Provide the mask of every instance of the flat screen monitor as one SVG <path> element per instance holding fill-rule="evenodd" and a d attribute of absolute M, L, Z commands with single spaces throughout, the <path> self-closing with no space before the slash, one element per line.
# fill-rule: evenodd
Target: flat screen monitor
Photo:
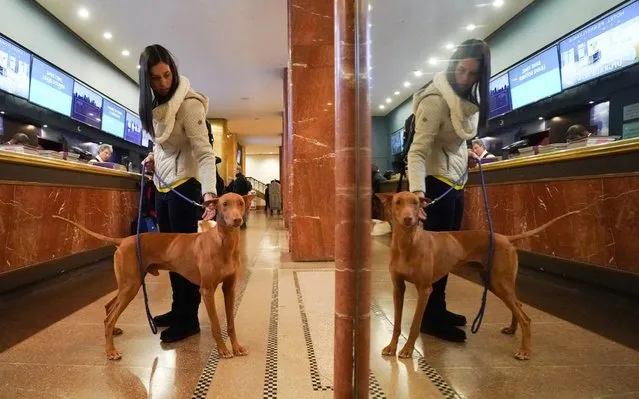
<path fill-rule="evenodd" d="M 27 99 L 29 96 L 30 77 L 31 59 L 31 54 L 21 48 L 10 41 L 0 37 L 0 89 L 11 94 Z"/>
<path fill-rule="evenodd" d="M 124 138 L 124 134 L 126 121 L 126 111 L 122 108 L 108 100 L 104 98 L 102 113 L 102 121 L 101 130 L 120 138 Z"/>
<path fill-rule="evenodd" d="M 129 112 L 126 112 L 126 122 L 124 138 L 127 141 L 137 145 L 141 145 L 142 135 L 142 129 L 141 120 L 135 115 Z"/>
<path fill-rule="evenodd" d="M 73 90 L 74 80 L 66 74 L 33 56 L 30 87 L 29 101 L 33 103 L 57 112 L 70 118 L 73 99 Z"/>
<path fill-rule="evenodd" d="M 152 142 L 149 133 L 145 130 L 143 128 L 142 133 L 142 141 L 141 146 L 144 148 L 148 149 Z"/>
<path fill-rule="evenodd" d="M 393 133 L 391 136 L 391 155 L 401 154 L 403 150 L 403 133 L 404 133 L 403 129 Z"/>
<path fill-rule="evenodd" d="M 74 82 L 73 101 L 73 105 L 71 113 L 71 117 L 74 119 L 87 124 L 100 130 L 101 125 L 103 102 L 102 96 L 80 83 L 76 81 Z"/>
<path fill-rule="evenodd" d="M 564 89 L 569 88 L 590 80 L 629 66 L 639 61 L 639 2 L 635 2 L 595 22 L 564 40 L 560 42 L 562 85 Z"/>
<path fill-rule="evenodd" d="M 503 75 L 491 79 L 489 85 L 489 119 L 492 119 L 502 115 L 512 110 L 510 87 L 508 74 L 504 73 Z"/>
<path fill-rule="evenodd" d="M 512 108 L 516 109 L 553 95 L 561 91 L 561 82 L 559 60 L 557 46 L 554 46 L 530 58 L 519 65 L 511 69 L 508 73 L 512 104 Z"/>

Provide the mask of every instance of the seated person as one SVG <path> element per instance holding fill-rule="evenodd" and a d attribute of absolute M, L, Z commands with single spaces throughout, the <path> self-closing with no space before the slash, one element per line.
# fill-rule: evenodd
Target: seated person
<path fill-rule="evenodd" d="M 24 133 L 21 132 L 16 134 L 6 143 L 9 145 L 15 145 L 32 146 L 31 141 L 28 135 Z"/>
<path fill-rule="evenodd" d="M 587 130 L 583 125 L 573 125 L 568 128 L 566 132 L 566 141 L 569 142 L 578 140 L 583 139 L 589 137 L 592 133 Z"/>
<path fill-rule="evenodd" d="M 101 163 L 108 162 L 112 154 L 113 150 L 110 144 L 103 144 L 99 147 L 97 155 L 89 161 L 89 164 Z"/>
<path fill-rule="evenodd" d="M 470 154 L 472 157 L 478 159 L 478 160 L 491 158 L 495 158 L 495 156 L 487 151 L 486 148 L 481 139 L 474 139 L 472 142 L 472 154 Z"/>

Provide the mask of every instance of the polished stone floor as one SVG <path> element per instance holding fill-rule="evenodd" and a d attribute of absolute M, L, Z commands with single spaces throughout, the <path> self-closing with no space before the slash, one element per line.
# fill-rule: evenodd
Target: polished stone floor
<path fill-rule="evenodd" d="M 246 357 L 223 360 L 217 358 L 204 305 L 200 307 L 201 334 L 168 346 L 151 333 L 145 317 L 141 291 L 117 323 L 125 332 L 115 340 L 124 357 L 118 363 L 105 360 L 103 329 L 104 305 L 116 287 L 109 260 L 0 298 L 0 398 L 332 398 L 332 370 L 334 287 L 333 263 L 292 263 L 287 253 L 287 234 L 280 219 L 253 213 L 243 234 L 244 274 L 238 297 L 236 324 L 239 338 L 250 354 Z M 509 311 L 495 296 L 489 296 L 484 321 L 478 335 L 470 334 L 465 344 L 450 344 L 424 335 L 419 338 L 413 360 L 384 359 L 380 354 L 392 331 L 392 290 L 388 275 L 388 236 L 374 238 L 372 333 L 370 385 L 373 398 L 639 398 L 639 312 L 635 303 L 618 296 L 522 270 L 518 281 L 520 297 L 533 321 L 533 359 L 523 363 L 512 358 L 520 338 L 504 336 L 498 331 L 510 321 Z M 478 310 L 482 289 L 472 271 L 462 271 L 449 279 L 448 307 L 472 319 Z M 170 308 L 170 286 L 166 273 L 158 277 L 146 277 L 151 309 L 156 315 Z M 416 300 L 413 287 L 408 287 L 402 324 L 405 335 L 409 327 Z M 223 321 L 222 298 L 218 291 L 218 312 Z"/>

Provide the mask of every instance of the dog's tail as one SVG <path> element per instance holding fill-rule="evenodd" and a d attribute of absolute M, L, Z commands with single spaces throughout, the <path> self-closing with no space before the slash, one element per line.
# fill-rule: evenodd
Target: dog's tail
<path fill-rule="evenodd" d="M 105 236 L 94 232 L 79 224 L 75 222 L 60 216 L 54 215 L 53 214 L 53 218 L 59 219 L 64 221 L 78 228 L 84 232 L 96 238 L 119 246 L 123 240 L 122 238 L 114 238 Z"/>
<path fill-rule="evenodd" d="M 567 217 L 581 212 L 588 207 L 574 211 L 572 211 L 557 217 L 542 225 L 532 230 L 517 235 L 509 236 L 505 236 L 510 242 L 514 242 L 537 234 L 556 222 Z"/>

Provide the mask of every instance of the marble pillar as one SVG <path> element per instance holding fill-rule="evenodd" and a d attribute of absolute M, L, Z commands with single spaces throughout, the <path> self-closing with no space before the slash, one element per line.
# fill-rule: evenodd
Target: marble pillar
<path fill-rule="evenodd" d="M 289 69 L 287 66 L 283 71 L 283 87 L 284 109 L 282 120 L 283 125 L 282 132 L 282 142 L 280 162 L 282 193 L 283 215 L 285 228 L 289 228 L 290 215 L 289 172 L 290 168 L 289 159 L 289 148 L 290 128 L 288 106 L 289 102 Z"/>
<path fill-rule="evenodd" d="M 289 82 L 287 110 L 289 114 L 287 161 L 289 168 L 288 178 L 289 200 L 289 229 L 291 257 L 293 261 L 330 261 L 334 260 L 335 230 L 335 146 L 334 79 L 335 67 L 334 63 L 333 0 L 290 0 L 288 4 L 289 22 L 289 47 L 290 53 L 288 78 Z"/>
<path fill-rule="evenodd" d="M 367 3 L 354 0 L 336 0 L 335 5 L 335 60 L 336 132 L 335 136 L 336 174 L 335 276 L 334 388 L 336 398 L 368 398 L 369 392 L 371 274 L 371 198 L 372 194 L 370 166 L 371 162 L 371 120 L 368 93 L 368 22 Z"/>

